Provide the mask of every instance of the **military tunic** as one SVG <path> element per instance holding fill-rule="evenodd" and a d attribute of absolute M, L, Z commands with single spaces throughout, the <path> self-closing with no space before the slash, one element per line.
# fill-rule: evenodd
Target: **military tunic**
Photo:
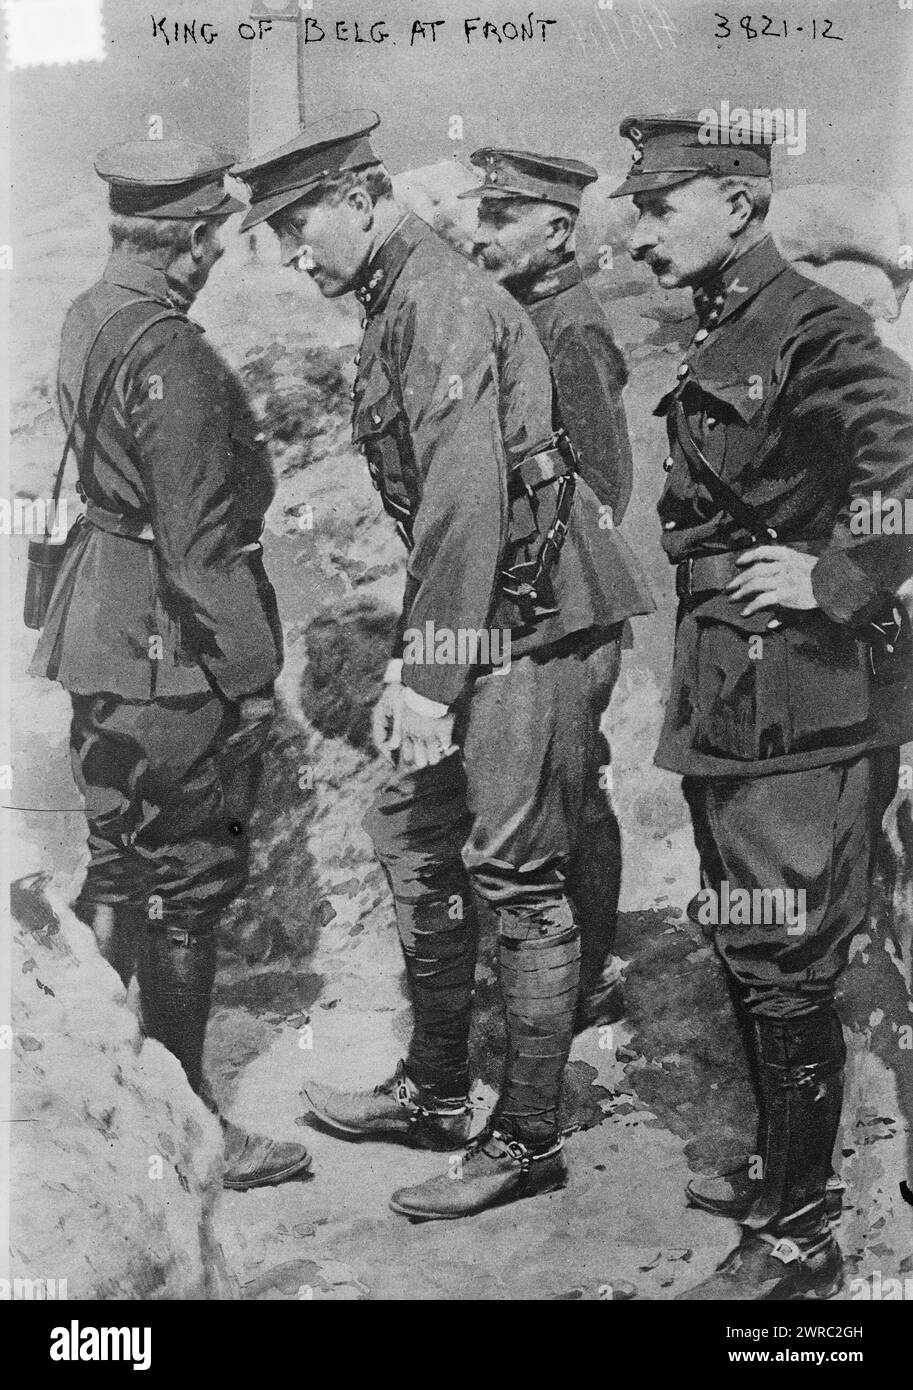
<path fill-rule="evenodd" d="M 797 1019 L 829 1006 L 853 936 L 864 923 L 880 821 L 896 787 L 899 744 L 913 734 L 912 671 L 880 683 L 870 672 L 866 624 L 913 570 L 910 535 L 861 530 L 854 520 L 858 504 L 913 496 L 913 420 L 909 370 L 877 340 L 864 312 L 790 269 L 765 237 L 696 295 L 700 325 L 678 371 L 678 384 L 657 409 L 668 415 L 671 449 L 660 507 L 665 551 L 679 569 L 681 594 L 671 691 L 656 761 L 680 774 L 692 813 L 704 884 L 717 892 L 789 890 L 795 921 L 765 920 L 753 904 L 750 919 L 712 920 L 714 938 L 749 1010 L 768 1018 Z M 817 610 L 765 610 L 744 619 L 721 583 L 701 588 L 703 557 L 724 561 L 754 544 L 744 517 L 737 522 L 683 449 L 674 407 L 679 399 L 693 438 L 713 468 L 763 522 L 760 542 L 798 548 L 817 557 L 811 579 Z"/>
<path fill-rule="evenodd" d="M 257 543 L 275 487 L 267 452 L 239 382 L 215 353 L 200 327 L 182 315 L 155 325 L 139 342 L 119 372 L 96 430 L 91 459 L 80 464 L 80 485 L 99 522 L 82 527 L 63 567 L 31 669 L 80 694 L 105 690 L 132 700 L 218 691 L 234 701 L 272 681 L 280 669 L 281 633 Z M 97 326 L 111 309 L 141 299 L 111 322 L 92 355 L 83 406 L 91 402 L 107 366 L 143 321 L 178 304 L 163 273 L 130 256 L 114 255 L 99 282 L 74 302 L 63 327 L 59 377 L 60 409 L 68 425 L 84 360 Z M 83 456 L 86 420 L 79 419 L 75 443 L 76 458 Z M 147 527 L 152 540 L 137 540 Z"/>
<path fill-rule="evenodd" d="M 714 468 L 776 533 L 778 545 L 805 544 L 818 558 L 812 580 L 818 610 L 780 612 L 781 627 L 769 632 L 770 611 L 744 619 L 724 592 L 697 594 L 680 608 L 671 696 L 657 758 L 660 765 L 687 775 L 751 777 L 844 761 L 871 749 L 898 744 L 913 736 L 913 685 L 909 679 L 878 687 L 870 677 L 864 623 L 913 571 L 913 536 L 855 533 L 854 502 L 868 504 L 876 493 L 903 501 L 913 493 L 913 415 L 909 369 L 879 342 L 864 312 L 788 267 L 768 236 L 736 261 L 701 298 L 705 317 L 678 370 L 678 384 L 656 409 L 669 419 L 671 450 L 659 511 L 664 549 L 673 563 L 747 549 L 749 533 L 722 510 L 687 463 L 674 426 L 674 402 L 680 398 L 694 436 Z"/>
<path fill-rule="evenodd" d="M 30 672 L 59 681 L 72 696 L 71 751 L 75 777 L 86 800 L 91 865 L 77 905 L 89 915 L 94 903 L 151 905 L 151 919 L 208 930 L 246 877 L 249 819 L 266 729 L 239 729 L 240 698 L 271 686 L 281 666 L 282 644 L 274 594 L 263 568 L 258 539 L 274 487 L 270 465 L 241 386 L 186 314 L 163 273 L 128 255 L 114 254 L 101 280 L 72 304 L 62 334 L 59 380 L 60 410 L 68 425 L 88 348 L 103 317 L 118 304 L 129 305 L 105 329 L 90 358 L 74 445 L 88 511 L 62 567 Z M 119 369 L 102 412 L 87 418 L 98 387 L 139 326 L 168 308 L 173 314 L 147 331 Z"/>
<path fill-rule="evenodd" d="M 584 831 L 588 774 L 600 754 L 599 720 L 617 673 L 613 636 L 625 618 L 653 607 L 634 565 L 618 566 L 615 534 L 600 527 L 598 498 L 583 479 L 578 482 L 566 538 L 551 579 L 556 611 L 529 625 L 499 587 L 505 561 L 537 549 L 550 502 L 509 497 L 509 469 L 548 444 L 553 435 L 552 390 L 548 364 L 530 319 L 492 279 L 458 255 L 417 218 L 407 214 L 369 263 L 358 295 L 367 313 L 355 390 L 354 434 L 384 500 L 410 547 L 400 637 L 408 630 L 510 630 L 510 668 L 495 670 L 470 660 L 404 662 L 405 690 L 452 708 L 459 754 L 417 771 L 397 766 L 364 821 L 391 884 L 414 1004 L 415 1026 L 406 1066 L 410 1078 L 439 1096 L 465 1093 L 476 948 L 474 889 L 490 906 L 497 918 L 509 1036 L 508 1061 L 498 1120 L 526 1142 L 550 1143 L 556 1136 L 558 1095 L 572 1033 L 579 974 L 579 929 L 565 895 L 566 868 Z"/>
<path fill-rule="evenodd" d="M 392 516 L 410 518 L 411 544 L 401 626 L 423 631 L 426 621 L 451 632 L 503 627 L 510 630 L 514 658 L 594 627 L 611 627 L 633 615 L 652 611 L 652 601 L 637 564 L 621 541 L 599 524 L 599 503 L 585 476 L 578 482 L 569 529 L 553 578 L 556 614 L 529 626 L 499 588 L 498 571 L 537 550 L 544 522 L 530 517 L 527 541 L 516 504 L 508 506 L 508 469 L 548 443 L 552 436 L 552 388 L 533 326 L 507 293 L 449 247 L 420 219 L 409 214 L 377 253 L 362 298 L 368 313 L 354 392 L 353 433 Z M 471 663 L 406 667 L 403 680 L 423 696 L 450 706 L 464 690 L 472 670 Z"/>

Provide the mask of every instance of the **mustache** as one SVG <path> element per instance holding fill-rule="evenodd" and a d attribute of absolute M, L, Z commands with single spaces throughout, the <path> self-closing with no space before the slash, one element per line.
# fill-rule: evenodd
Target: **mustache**
<path fill-rule="evenodd" d="M 498 267 L 504 263 L 504 257 L 497 251 L 493 248 L 482 244 L 475 244 L 472 250 L 472 258 L 490 269 Z"/>

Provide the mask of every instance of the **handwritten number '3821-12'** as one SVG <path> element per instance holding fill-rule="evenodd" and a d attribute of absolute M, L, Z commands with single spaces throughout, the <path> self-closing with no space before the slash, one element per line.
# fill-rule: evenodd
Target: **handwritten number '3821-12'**
<path fill-rule="evenodd" d="M 739 26 L 749 39 L 760 36 L 788 37 L 788 27 L 786 19 L 782 20 L 782 28 L 771 27 L 776 23 L 772 17 L 762 14 L 758 19 L 761 29 L 756 28 L 751 15 L 740 17 Z M 829 19 L 811 21 L 811 38 L 827 38 L 838 41 L 843 41 L 842 37 L 832 32 L 833 22 Z M 731 37 L 733 33 L 728 17 L 715 11 L 715 17 L 718 22 L 715 38 Z M 794 27 L 796 33 L 805 33 L 805 26 L 799 25 Z"/>

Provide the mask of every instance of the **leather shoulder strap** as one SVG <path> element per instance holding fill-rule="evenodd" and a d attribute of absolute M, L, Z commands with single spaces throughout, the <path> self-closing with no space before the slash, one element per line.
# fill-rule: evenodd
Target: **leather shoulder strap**
<path fill-rule="evenodd" d="M 103 318 L 94 335 L 85 357 L 74 402 L 72 415 L 56 476 L 52 497 L 51 516 L 55 517 L 59 501 L 68 456 L 73 446 L 77 422 L 92 355 L 107 325 L 123 311 L 141 304 L 154 305 L 158 302 L 144 296 L 129 300 L 113 309 Z M 102 385 L 93 400 L 89 414 L 98 420 L 119 372 L 124 363 L 140 340 L 156 323 L 172 318 L 186 321 L 186 316 L 177 310 L 164 309 L 144 321 L 131 336 L 126 345 L 115 354 L 102 376 Z M 46 540 L 50 533 L 46 526 Z"/>
<path fill-rule="evenodd" d="M 774 541 L 778 539 L 776 531 L 767 525 L 760 512 L 741 498 L 714 468 L 701 449 L 693 435 L 680 396 L 675 401 L 674 419 L 676 436 L 694 477 L 706 488 L 715 503 L 723 510 L 740 526 L 747 530 L 756 543 L 761 540 Z"/>

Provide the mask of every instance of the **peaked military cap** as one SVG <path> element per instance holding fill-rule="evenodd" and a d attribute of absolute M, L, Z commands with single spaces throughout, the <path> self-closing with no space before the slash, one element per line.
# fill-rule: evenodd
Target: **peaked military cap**
<path fill-rule="evenodd" d="M 608 196 L 613 197 L 629 196 L 670 187 L 702 175 L 723 176 L 738 174 L 770 177 L 773 132 L 768 128 L 754 129 L 751 111 L 745 111 L 746 123 L 735 119 L 736 107 L 730 117 L 705 122 L 692 115 L 658 115 L 625 117 L 618 132 L 634 144 L 633 163 L 625 181 Z"/>
<path fill-rule="evenodd" d="M 476 151 L 470 157 L 471 163 L 483 170 L 484 180 L 482 184 L 459 194 L 460 198 L 478 197 L 486 199 L 497 198 L 524 197 L 567 206 L 579 211 L 584 188 L 598 178 L 598 172 L 590 166 L 577 160 L 541 155 L 530 152 L 485 147 Z"/>
<path fill-rule="evenodd" d="M 351 110 L 326 117 L 306 125 L 292 141 L 235 167 L 231 172 L 250 188 L 251 207 L 241 226 L 243 232 L 262 222 L 298 200 L 310 189 L 346 170 L 364 168 L 381 163 L 367 138 L 380 122 L 379 116 L 371 110 Z"/>
<path fill-rule="evenodd" d="M 95 171 L 109 184 L 109 206 L 114 213 L 157 219 L 191 220 L 225 216 L 242 210 L 244 205 L 227 192 L 224 185 L 224 177 L 235 157 L 224 151 L 184 140 L 147 140 L 122 143 L 102 150 L 95 159 Z"/>

